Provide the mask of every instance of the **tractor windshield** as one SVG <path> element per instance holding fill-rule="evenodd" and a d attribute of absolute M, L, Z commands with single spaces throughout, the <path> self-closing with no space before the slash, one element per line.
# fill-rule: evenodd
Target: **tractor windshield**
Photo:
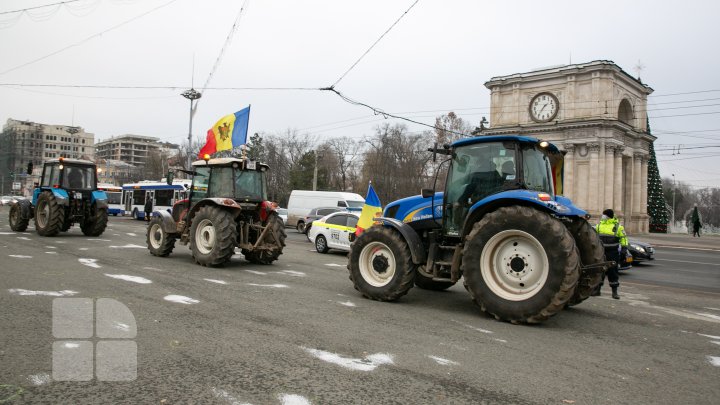
<path fill-rule="evenodd" d="M 94 190 L 96 187 L 96 169 L 92 166 L 75 166 L 65 164 L 61 171 L 62 172 L 61 187 L 65 189 L 78 190 Z"/>
<path fill-rule="evenodd" d="M 525 188 L 529 190 L 544 192 L 554 196 L 553 183 L 551 173 L 552 173 L 550 160 L 545 152 L 537 149 L 533 146 L 522 148 L 523 180 Z"/>
<path fill-rule="evenodd" d="M 212 197 L 218 197 L 233 198 L 239 200 L 244 200 L 261 201 L 266 199 L 266 188 L 264 187 L 263 172 L 252 170 L 243 170 L 228 166 L 226 167 L 213 167 L 209 187 L 209 192 Z"/>

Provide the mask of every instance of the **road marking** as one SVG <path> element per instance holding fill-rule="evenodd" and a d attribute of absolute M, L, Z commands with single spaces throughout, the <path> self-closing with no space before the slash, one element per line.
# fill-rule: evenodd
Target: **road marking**
<path fill-rule="evenodd" d="M 720 367 L 720 357 L 712 356 L 707 356 L 707 360 L 708 360 L 710 364 L 716 367 Z"/>
<path fill-rule="evenodd" d="M 362 359 L 345 357 L 337 354 L 321 350 L 302 347 L 301 348 L 315 357 L 326 362 L 333 364 L 355 371 L 374 371 L 378 366 L 386 364 L 394 364 L 392 355 L 384 353 L 378 353 L 366 356 Z"/>
<path fill-rule="evenodd" d="M 303 272 L 296 271 L 290 270 L 283 270 L 279 271 L 276 271 L 272 273 L 288 275 L 296 277 L 304 277 L 307 275 Z"/>
<path fill-rule="evenodd" d="M 227 282 L 222 280 L 212 279 L 208 279 L 206 278 L 202 280 L 204 280 L 213 283 L 219 284 L 223 284 L 223 285 L 227 284 Z"/>
<path fill-rule="evenodd" d="M 657 259 L 655 260 L 662 261 L 677 262 L 681 263 L 696 264 L 709 265 L 716 266 L 720 266 L 720 263 L 712 263 L 700 262 L 688 261 L 680 260 L 662 259 Z"/>
<path fill-rule="evenodd" d="M 45 246 L 45 248 L 50 249 L 57 249 L 57 247 L 55 246 L 47 245 L 49 246 Z"/>
<path fill-rule="evenodd" d="M 715 336 L 711 335 L 703 334 L 698 333 L 699 336 L 707 337 L 712 339 L 716 339 L 720 340 L 720 336 Z"/>
<path fill-rule="evenodd" d="M 15 235 L 15 233 L 13 232 L 0 232 L 0 235 Z"/>
<path fill-rule="evenodd" d="M 26 241 L 30 241 L 31 239 L 27 237 L 24 237 L 20 236 L 22 237 L 17 237 L 17 239 L 26 240 Z"/>
<path fill-rule="evenodd" d="M 81 346 L 77 343 L 67 342 L 62 345 L 66 348 L 78 348 Z"/>
<path fill-rule="evenodd" d="M 134 237 L 134 236 L 138 236 L 134 233 L 126 233 L 126 235 Z"/>
<path fill-rule="evenodd" d="M 303 396 L 292 394 L 282 394 L 277 396 L 283 405 L 311 405 L 311 402 Z"/>
<path fill-rule="evenodd" d="M 647 309 L 653 309 L 673 315 L 684 317 L 690 319 L 706 321 L 716 323 L 720 323 L 720 319 L 715 319 L 707 316 L 685 311 L 653 305 L 647 302 L 632 298 L 633 294 L 624 294 L 621 303 L 626 303 L 633 307 L 641 307 Z M 612 300 L 609 296 L 605 297 L 598 297 L 601 299 Z"/>
<path fill-rule="evenodd" d="M 163 298 L 167 301 L 184 304 L 196 304 L 200 302 L 199 300 L 193 299 L 189 297 L 178 295 L 168 295 Z"/>
<path fill-rule="evenodd" d="M 333 263 L 329 263 L 324 265 L 327 265 L 325 266 L 334 267 L 347 267 L 344 265 Z"/>
<path fill-rule="evenodd" d="M 24 296 L 52 296 L 57 297 L 70 296 L 78 294 L 78 292 L 70 290 L 54 291 L 36 291 L 21 289 L 8 289 L 9 293 Z"/>
<path fill-rule="evenodd" d="M 673 249 L 691 250 L 710 251 L 720 251 L 720 249 L 706 248 L 683 247 L 667 245 L 653 245 L 653 247 L 659 247 Z"/>
<path fill-rule="evenodd" d="M 718 320 L 720 321 L 720 316 L 714 314 L 704 313 L 695 313 L 698 315 L 707 317 Z"/>
<path fill-rule="evenodd" d="M 81 258 L 77 260 L 82 264 L 89 267 L 96 268 L 101 268 L 101 266 L 96 263 L 97 261 L 97 259 L 85 258 Z"/>
<path fill-rule="evenodd" d="M 53 251 L 47 251 L 44 253 L 49 254 L 57 254 L 57 252 Z"/>
<path fill-rule="evenodd" d="M 716 311 L 720 311 L 720 309 L 719 308 L 705 307 L 704 308 L 704 309 Z"/>
<path fill-rule="evenodd" d="M 288 286 L 284 284 L 263 284 L 247 283 L 247 285 L 252 286 L 262 287 L 279 288 L 288 288 Z"/>
<path fill-rule="evenodd" d="M 88 238 L 85 240 L 92 241 L 99 241 L 108 242 L 112 242 L 112 240 L 104 239 L 92 238 Z M 60 243 L 62 242 L 57 242 Z"/>
<path fill-rule="evenodd" d="M 460 363 L 447 359 L 431 355 L 426 356 L 428 357 L 436 362 L 437 364 L 446 366 L 451 365 L 460 365 Z"/>
<path fill-rule="evenodd" d="M 42 374 L 37 374 L 28 376 L 28 380 L 32 385 L 37 386 L 44 385 L 50 383 L 52 380 L 49 374 L 45 373 L 40 373 Z"/>
<path fill-rule="evenodd" d="M 108 273 L 104 274 L 109 277 L 126 281 L 133 282 L 141 284 L 148 284 L 152 283 L 152 281 L 148 279 L 142 277 L 126 275 L 118 274 L 106 274 Z"/>
<path fill-rule="evenodd" d="M 343 302 L 337 301 L 335 301 L 339 304 L 348 307 L 356 307 L 356 304 L 350 301 Z"/>
<path fill-rule="evenodd" d="M 247 269 L 244 271 L 251 273 L 251 274 L 262 275 L 267 275 L 267 273 L 254 270 L 251 270 Z"/>
<path fill-rule="evenodd" d="M 10 257 L 22 259 L 29 259 L 33 258 L 33 256 L 21 255 L 7 255 Z"/>
<path fill-rule="evenodd" d="M 109 246 L 109 248 L 121 248 L 119 249 L 126 248 L 140 248 L 144 249 L 147 247 L 145 246 L 138 245 L 132 244 L 126 244 L 128 245 L 120 246 Z"/>

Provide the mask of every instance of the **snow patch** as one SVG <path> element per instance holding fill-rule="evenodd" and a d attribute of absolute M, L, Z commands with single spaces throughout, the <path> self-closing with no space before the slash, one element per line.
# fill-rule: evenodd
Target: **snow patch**
<path fill-rule="evenodd" d="M 24 240 L 28 241 L 31 240 L 30 238 L 21 236 L 19 237 L 17 237 L 17 239 Z"/>
<path fill-rule="evenodd" d="M 57 247 L 55 246 L 49 245 L 44 247 L 47 249 L 57 249 Z"/>
<path fill-rule="evenodd" d="M 306 275 L 306 273 L 297 271 L 289 270 L 283 270 L 274 272 L 275 273 L 293 276 L 296 277 L 305 277 Z"/>
<path fill-rule="evenodd" d="M 199 303 L 199 301 L 195 299 L 193 299 L 189 297 L 178 295 L 168 295 L 163 298 L 167 301 L 184 304 L 194 304 Z"/>
<path fill-rule="evenodd" d="M 39 386 L 47 384 L 51 382 L 52 380 L 49 374 L 45 373 L 41 373 L 39 374 L 31 375 L 27 378 L 30 383 L 35 386 Z"/>
<path fill-rule="evenodd" d="M 109 246 L 109 248 L 123 249 L 128 248 L 139 248 L 144 249 L 147 247 L 145 246 L 138 245 L 132 244 L 126 244 L 128 245 L 120 246 Z"/>
<path fill-rule="evenodd" d="M 283 405 L 311 405 L 311 402 L 303 396 L 292 394 L 282 394 L 277 397 Z"/>
<path fill-rule="evenodd" d="M 57 254 L 57 252 L 53 251 L 47 251 L 44 253 L 49 254 Z"/>
<path fill-rule="evenodd" d="M 716 367 L 720 367 L 720 357 L 714 356 L 706 356 L 707 359 L 710 364 Z"/>
<path fill-rule="evenodd" d="M 212 387 L 211 390 L 214 396 L 219 399 L 226 401 L 232 405 L 251 405 L 248 403 L 243 403 L 233 396 L 226 391 L 218 388 Z"/>
<path fill-rule="evenodd" d="M 97 259 L 84 258 L 81 258 L 77 260 L 82 264 L 89 267 L 96 268 L 101 268 L 101 266 L 96 263 L 97 261 Z"/>
<path fill-rule="evenodd" d="M 33 258 L 33 256 L 23 255 L 7 255 L 10 257 L 22 259 L 29 259 Z"/>
<path fill-rule="evenodd" d="M 223 280 L 211 279 L 209 279 L 205 278 L 204 280 L 209 282 L 219 284 L 223 284 L 223 285 L 227 284 L 227 282 Z"/>
<path fill-rule="evenodd" d="M 138 236 L 134 233 L 126 233 L 126 235 L 136 237 L 134 236 Z"/>
<path fill-rule="evenodd" d="M 113 323 L 113 327 L 117 329 L 122 331 L 126 331 L 126 332 L 130 330 L 130 326 L 124 323 L 123 323 L 116 321 Z"/>
<path fill-rule="evenodd" d="M 706 317 L 720 321 L 720 315 L 711 314 L 707 313 L 695 313 L 698 315 Z"/>
<path fill-rule="evenodd" d="M 338 301 L 339 304 L 344 306 L 351 307 L 356 307 L 356 304 L 350 301 L 342 302 L 340 302 Z"/>
<path fill-rule="evenodd" d="M 484 329 L 475 327 L 471 325 L 465 324 L 455 320 L 452 321 L 461 325 L 476 331 L 487 334 L 492 334 L 495 332 L 488 330 Z"/>
<path fill-rule="evenodd" d="M 346 265 L 339 264 L 333 263 L 329 263 L 325 264 L 325 266 L 334 267 L 346 267 Z"/>
<path fill-rule="evenodd" d="M 244 271 L 251 273 L 251 274 L 262 275 L 267 275 L 267 273 L 254 270 L 251 270 L 247 269 Z"/>
<path fill-rule="evenodd" d="M 451 360 L 431 355 L 426 356 L 435 361 L 437 364 L 445 366 L 452 365 L 459 365 L 459 363 Z"/>
<path fill-rule="evenodd" d="M 719 340 L 720 340 L 720 336 L 716 336 L 712 335 L 702 334 L 698 333 L 699 336 L 707 337 L 712 339 Z"/>
<path fill-rule="evenodd" d="M 63 344 L 63 346 L 66 348 L 77 348 L 81 346 L 77 343 L 68 342 Z"/>
<path fill-rule="evenodd" d="M 162 269 L 151 267 L 143 267 L 144 270 L 159 271 L 163 271 Z"/>
<path fill-rule="evenodd" d="M 683 317 L 689 319 L 706 321 L 716 323 L 720 323 L 720 317 L 710 314 L 701 314 L 654 305 L 642 300 L 648 298 L 638 294 L 624 293 L 622 303 L 625 303 L 633 307 L 639 307 L 647 309 L 651 309 L 667 313 L 668 314 Z M 602 299 L 612 300 L 608 295 L 607 297 L 599 297 Z"/>
<path fill-rule="evenodd" d="M 142 284 L 148 284 L 152 283 L 152 281 L 148 279 L 142 277 L 126 275 L 118 274 L 108 274 L 106 273 L 105 275 L 112 278 L 128 281 L 137 283 Z"/>
<path fill-rule="evenodd" d="M 70 296 L 78 294 L 78 292 L 70 290 L 52 291 L 35 291 L 23 289 L 8 289 L 9 293 L 24 296 L 50 296 L 57 297 Z"/>
<path fill-rule="evenodd" d="M 261 284 L 249 283 L 246 285 L 260 287 L 281 288 L 288 288 L 288 286 L 284 284 Z"/>
<path fill-rule="evenodd" d="M 15 235 L 15 233 L 13 232 L 0 232 L 0 235 Z"/>
<path fill-rule="evenodd" d="M 302 349 L 317 358 L 326 362 L 333 364 L 355 371 L 373 371 L 379 366 L 385 364 L 394 364 L 392 355 L 383 353 L 378 353 L 366 356 L 364 359 L 344 357 L 340 355 L 322 350 L 307 348 L 302 347 Z"/>
<path fill-rule="evenodd" d="M 720 341 L 711 341 L 712 344 L 720 345 Z"/>
<path fill-rule="evenodd" d="M 79 250 L 84 251 L 86 251 L 90 249 L 86 247 L 81 247 L 83 248 L 79 248 Z"/>
<path fill-rule="evenodd" d="M 703 308 L 705 309 L 715 311 L 720 311 L 720 308 L 706 307 Z"/>
<path fill-rule="evenodd" d="M 92 241 L 97 241 L 110 242 L 113 240 L 105 239 L 92 238 L 88 238 L 85 240 Z M 59 241 L 58 243 L 60 243 Z"/>

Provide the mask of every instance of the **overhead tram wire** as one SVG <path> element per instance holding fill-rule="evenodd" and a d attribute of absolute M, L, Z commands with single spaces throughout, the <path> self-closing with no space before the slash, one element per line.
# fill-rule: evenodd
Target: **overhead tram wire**
<path fill-rule="evenodd" d="M 73 3 L 80 1 L 85 1 L 83 0 L 67 0 L 69 1 L 65 1 L 44 5 L 15 10 L 10 11 L 0 12 L 0 15 L 16 13 L 21 13 L 33 10 L 44 8 Z"/>

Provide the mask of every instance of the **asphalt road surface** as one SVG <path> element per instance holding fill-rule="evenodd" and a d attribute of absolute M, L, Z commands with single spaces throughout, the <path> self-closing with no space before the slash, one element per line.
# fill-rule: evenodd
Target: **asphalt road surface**
<path fill-rule="evenodd" d="M 712 248 L 696 248 L 663 246 L 658 248 L 655 260 L 637 264 L 627 271 L 621 271 L 621 281 L 666 286 L 687 289 L 720 293 L 720 250 Z"/>
<path fill-rule="evenodd" d="M 361 298 L 348 279 L 344 253 L 318 254 L 304 237 L 288 229 L 288 244 L 280 260 L 269 266 L 252 265 L 237 254 L 225 268 L 206 268 L 193 264 L 189 248 L 178 244 L 170 258 L 153 257 L 145 247 L 145 224 L 125 218 L 111 218 L 107 231 L 99 238 L 85 237 L 77 227 L 55 238 L 38 237 L 32 225 L 25 233 L 12 233 L 7 224 L 7 208 L 1 208 L 0 221 L 0 403 L 91 403 L 346 404 L 350 403 L 597 404 L 717 404 L 720 397 L 720 300 L 717 289 L 691 288 L 699 282 L 676 253 L 658 254 L 658 261 L 623 276 L 622 300 L 612 300 L 607 293 L 564 311 L 539 326 L 525 326 L 499 322 L 479 312 L 460 283 L 443 293 L 415 289 L 396 303 L 380 303 Z M 111 323 L 127 340 L 136 344 L 137 356 L 129 349 L 119 361 L 137 361 L 136 377 L 132 381 L 108 382 L 101 346 L 109 341 L 99 319 L 108 320 L 99 303 L 109 298 L 125 305 L 132 314 Z M 89 338 L 67 339 L 58 331 L 59 298 L 85 298 L 95 302 L 97 326 Z M 91 381 L 58 381 L 59 363 L 82 360 L 81 349 L 95 346 L 96 364 Z M 665 284 L 637 280 L 646 272 L 673 272 L 674 278 Z M 716 251 L 693 261 L 713 264 Z"/>

